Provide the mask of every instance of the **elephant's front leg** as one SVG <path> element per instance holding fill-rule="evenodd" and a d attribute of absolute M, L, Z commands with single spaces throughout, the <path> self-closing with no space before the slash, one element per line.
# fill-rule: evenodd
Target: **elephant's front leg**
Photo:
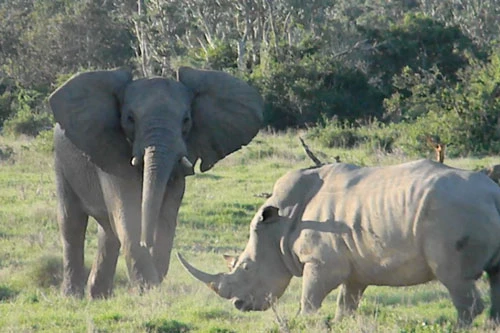
<path fill-rule="evenodd" d="M 90 273 L 88 283 L 88 292 L 91 298 L 104 298 L 112 295 L 111 294 L 113 289 L 113 279 L 115 274 L 116 266 L 120 248 L 120 243 L 117 237 L 111 228 L 108 219 L 99 219 L 98 236 L 98 249 L 95 260 Z"/>
<path fill-rule="evenodd" d="M 129 277 L 131 281 L 139 285 L 141 288 L 153 286 L 159 284 L 160 280 L 151 255 L 148 249 L 144 246 L 140 245 L 141 233 L 141 181 L 139 176 L 126 179 L 118 178 L 102 172 L 99 176 L 102 185 L 104 198 L 110 217 L 111 224 L 121 244 L 121 248 L 126 260 Z"/>
<path fill-rule="evenodd" d="M 58 172 L 57 177 L 58 209 L 57 216 L 62 242 L 63 250 L 63 276 L 62 291 L 64 295 L 68 295 L 83 296 L 84 287 L 86 278 L 84 267 L 84 249 L 85 235 L 88 222 L 88 216 L 83 210 L 77 197 L 64 178 Z"/>
<path fill-rule="evenodd" d="M 185 181 L 184 176 L 169 180 L 166 191 L 161 212 L 160 220 L 156 230 L 154 245 L 152 253 L 155 265 L 161 281 L 165 277 L 168 271 L 175 233 L 179 208 L 185 191 Z"/>

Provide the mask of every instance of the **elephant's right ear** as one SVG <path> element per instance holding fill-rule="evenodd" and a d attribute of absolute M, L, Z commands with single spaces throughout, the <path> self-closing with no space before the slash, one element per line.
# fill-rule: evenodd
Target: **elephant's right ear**
<path fill-rule="evenodd" d="M 200 170 L 204 172 L 210 169 L 222 158 L 248 144 L 258 132 L 262 123 L 263 117 L 264 102 L 257 90 L 242 80 L 224 72 L 219 71 L 199 70 L 187 67 L 181 67 L 178 71 L 178 80 L 195 93 L 191 106 L 192 126 L 187 142 L 190 160 L 194 163 L 197 159 L 201 159 Z"/>
<path fill-rule="evenodd" d="M 48 97 L 55 119 L 65 131 L 65 135 L 70 139 L 73 144 L 89 156 L 90 160 L 106 172 L 119 172 L 123 166 L 123 158 L 129 159 L 131 155 L 130 148 L 120 126 L 119 103 L 118 96 L 132 79 L 131 73 L 124 70 L 111 70 L 80 73 L 72 77 Z"/>

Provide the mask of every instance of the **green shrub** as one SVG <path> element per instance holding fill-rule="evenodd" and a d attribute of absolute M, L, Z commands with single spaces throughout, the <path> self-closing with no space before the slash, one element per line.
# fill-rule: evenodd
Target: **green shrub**
<path fill-rule="evenodd" d="M 14 97 L 13 96 L 12 92 L 8 91 L 6 91 L 1 94 L 0 95 L 0 126 L 12 113 L 12 109 L 11 104 Z"/>
<path fill-rule="evenodd" d="M 3 132 L 5 135 L 12 136 L 16 137 L 20 135 L 37 136 L 41 132 L 50 128 L 53 126 L 53 119 L 51 115 L 47 113 L 42 113 L 38 114 L 30 111 L 31 110 L 23 110 L 18 112 L 12 117 L 8 119 L 4 123 Z"/>
<path fill-rule="evenodd" d="M 20 89 L 17 95 L 17 99 L 13 105 L 13 111 L 11 115 L 3 124 L 3 132 L 4 134 L 16 137 L 23 134 L 31 136 L 35 136 L 43 130 L 46 130 L 52 127 L 53 119 L 52 114 L 43 109 L 43 105 L 44 95 L 34 90 L 30 90 Z"/>
<path fill-rule="evenodd" d="M 175 320 L 156 320 L 152 321 L 149 321 L 145 323 L 146 332 L 151 333 L 183 333 L 188 332 L 191 330 L 189 326 L 183 323 L 179 322 Z"/>
<path fill-rule="evenodd" d="M 51 130 L 43 130 L 39 132 L 35 139 L 35 140 L 32 141 L 30 146 L 36 150 L 37 151 L 45 153 L 52 153 L 54 150 L 53 133 L 53 129 L 49 129 Z"/>
<path fill-rule="evenodd" d="M 35 285 L 39 287 L 46 288 L 60 285 L 62 281 L 62 275 L 63 269 L 62 264 L 62 260 L 59 256 L 49 255 L 44 255 L 35 261 L 31 269 L 31 277 Z"/>
<path fill-rule="evenodd" d="M 0 288 L 0 302 L 6 301 L 11 299 L 15 297 L 19 292 L 18 291 L 4 285 L 1 285 Z"/>
<path fill-rule="evenodd" d="M 458 71 L 467 66 L 466 54 L 470 53 L 480 57 L 484 57 L 483 53 L 479 51 L 472 41 L 457 26 L 450 26 L 426 16 L 424 14 L 408 13 L 401 20 L 384 28 L 369 26 L 364 26 L 365 33 L 368 38 L 379 43 L 376 52 L 372 52 L 368 60 L 368 73 L 370 77 L 377 78 L 378 86 L 388 96 L 395 92 L 393 85 L 393 77 L 400 74 L 403 68 L 407 67 L 416 72 L 429 70 L 435 65 L 441 72 L 455 83 Z"/>
<path fill-rule="evenodd" d="M 0 145 L 0 161 L 4 161 L 8 160 L 12 158 L 14 154 L 14 151 L 12 147 L 7 145 Z"/>
<path fill-rule="evenodd" d="M 348 123 L 341 123 L 335 119 L 330 121 L 326 121 L 324 125 L 321 125 L 311 129 L 308 134 L 309 137 L 316 139 L 325 146 L 331 148 L 353 148 L 358 146 L 367 141 L 367 137 L 363 134 L 362 134 L 359 128 L 353 126 Z"/>
<path fill-rule="evenodd" d="M 236 333 L 236 331 L 230 329 L 224 328 L 214 327 L 212 327 L 208 329 L 208 333 Z"/>
<path fill-rule="evenodd" d="M 359 69 L 348 67 L 344 62 L 331 57 L 331 53 L 323 54 L 316 52 L 320 47 L 315 45 L 321 42 L 313 41 L 292 48 L 288 46 L 283 46 L 283 59 L 270 58 L 267 62 L 255 67 L 250 77 L 251 83 L 258 87 L 265 100 L 264 123 L 276 129 L 284 129 L 288 127 L 302 127 L 320 122 L 324 118 L 336 117 L 342 122 L 347 121 L 351 123 L 357 119 L 371 117 L 380 117 L 383 111 L 382 107 L 383 95 L 369 83 L 368 77 Z M 353 138 L 346 137 L 339 140 L 349 144 Z"/>
<path fill-rule="evenodd" d="M 408 68 L 396 80 L 400 88 L 408 91 L 408 97 L 402 98 L 398 92 L 384 102 L 388 112 L 394 120 L 406 123 L 397 144 L 403 145 L 407 149 L 421 152 L 426 149 L 424 137 L 429 134 L 438 135 L 443 143 L 448 145 L 447 153 L 449 157 L 500 153 L 500 89 L 500 53 L 494 52 L 486 63 L 471 57 L 469 67 L 457 73 L 459 80 L 456 84 L 451 82 L 436 68 L 430 71 L 417 73 Z"/>

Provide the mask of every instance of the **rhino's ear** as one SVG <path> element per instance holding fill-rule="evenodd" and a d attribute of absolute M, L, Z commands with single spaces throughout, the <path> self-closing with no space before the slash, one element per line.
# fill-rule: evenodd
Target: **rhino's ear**
<path fill-rule="evenodd" d="M 229 271 L 232 271 L 233 267 L 234 268 L 237 261 L 238 257 L 230 255 L 224 254 L 223 253 L 224 260 L 225 258 L 226 264 L 227 266 Z"/>
<path fill-rule="evenodd" d="M 260 216 L 259 223 L 261 222 L 265 223 L 270 222 L 274 219 L 272 218 L 279 216 L 279 208 L 278 208 L 274 206 L 266 206 L 262 211 L 262 215 Z"/>

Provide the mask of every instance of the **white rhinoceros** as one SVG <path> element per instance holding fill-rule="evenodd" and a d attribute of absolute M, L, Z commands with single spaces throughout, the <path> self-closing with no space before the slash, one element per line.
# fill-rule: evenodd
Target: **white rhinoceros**
<path fill-rule="evenodd" d="M 340 285 L 336 318 L 355 310 L 364 291 L 368 285 L 391 286 L 406 286 L 424 283 L 436 279 L 446 287 L 458 312 L 460 324 L 468 324 L 485 308 L 474 283 L 485 270 L 488 274 L 491 290 L 491 318 L 497 321 L 500 316 L 500 188 L 483 173 L 464 171 L 426 160 L 421 160 L 394 166 L 362 168 L 345 164 L 337 164 L 289 172 L 275 183 L 272 195 L 258 211 L 251 223 L 249 240 L 244 251 L 235 261 L 230 272 L 215 275 L 204 273 L 196 269 L 179 256 L 182 263 L 193 276 L 204 282 L 220 296 L 232 300 L 235 307 L 241 310 L 266 310 L 276 298 L 283 294 L 293 276 L 303 276 L 301 304 L 302 314 L 317 310 L 328 293 Z"/>

